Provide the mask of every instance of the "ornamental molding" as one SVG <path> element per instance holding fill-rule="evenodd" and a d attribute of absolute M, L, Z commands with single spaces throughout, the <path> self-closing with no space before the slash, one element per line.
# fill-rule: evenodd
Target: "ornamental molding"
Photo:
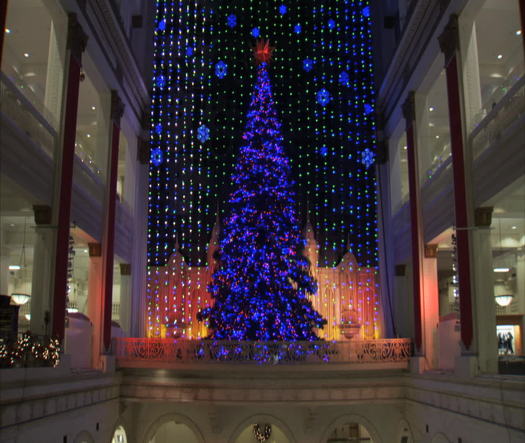
<path fill-rule="evenodd" d="M 87 45 L 88 37 L 79 22 L 75 13 L 68 13 L 68 27 L 67 44 L 67 48 L 71 53 L 71 55 L 80 61 L 82 54 L 85 50 Z"/>

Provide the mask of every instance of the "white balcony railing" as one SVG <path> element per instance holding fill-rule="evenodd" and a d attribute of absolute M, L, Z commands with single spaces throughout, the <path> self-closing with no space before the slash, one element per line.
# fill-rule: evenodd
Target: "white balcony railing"
<path fill-rule="evenodd" d="M 472 131 L 469 137 L 469 144 L 472 151 L 473 158 L 477 157 L 501 136 L 503 132 L 515 125 L 519 128 L 523 126 L 525 115 L 525 76 L 522 76 L 508 91 L 504 96 L 493 108 L 476 126 Z"/>
<path fill-rule="evenodd" d="M 331 342 L 327 341 L 301 342 L 248 342 L 172 339 L 138 338 L 117 338 L 115 342 L 116 357 L 119 367 L 143 367 L 158 364 L 179 365 L 200 363 L 205 364 L 228 363 L 241 363 L 280 365 L 286 364 L 353 363 L 398 363 L 407 362 L 411 355 L 412 349 L 410 339 L 382 339 L 362 341 L 351 341 Z"/>

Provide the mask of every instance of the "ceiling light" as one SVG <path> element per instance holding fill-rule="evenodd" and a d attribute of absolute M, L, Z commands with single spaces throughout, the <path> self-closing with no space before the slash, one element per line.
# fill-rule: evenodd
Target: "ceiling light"
<path fill-rule="evenodd" d="M 441 137 L 438 135 L 436 135 L 435 138 L 438 139 Z"/>
<path fill-rule="evenodd" d="M 499 273 L 505 273 L 510 271 L 510 268 L 506 267 L 497 267 L 493 269 L 494 272 Z"/>
<path fill-rule="evenodd" d="M 516 35 L 517 35 L 519 36 L 523 34 L 522 33 L 521 29 L 516 31 Z"/>
<path fill-rule="evenodd" d="M 431 122 L 427 125 L 430 127 L 434 127 L 434 123 Z"/>
<path fill-rule="evenodd" d="M 32 77 L 36 76 L 36 73 L 32 72 L 29 72 L 23 75 L 26 77 Z"/>
<path fill-rule="evenodd" d="M 25 58 L 29 58 L 30 54 L 26 52 L 26 53 L 23 54 Z"/>
<path fill-rule="evenodd" d="M 90 108 L 94 111 L 97 109 L 95 108 L 97 107 L 93 106 Z"/>
<path fill-rule="evenodd" d="M 15 225 L 16 224 L 12 223 L 11 222 L 10 227 L 15 227 Z"/>
<path fill-rule="evenodd" d="M 15 293 L 11 294 L 11 299 L 18 305 L 23 305 L 27 303 L 30 299 L 32 297 L 28 294 L 22 293 Z"/>
<path fill-rule="evenodd" d="M 490 78 L 504 78 L 502 77 L 504 76 L 499 73 L 492 73 L 491 75 L 490 73 Z"/>
<path fill-rule="evenodd" d="M 497 59 L 501 60 L 503 57 L 503 55 L 502 54 L 498 54 L 497 57 Z"/>
<path fill-rule="evenodd" d="M 90 134 L 86 134 L 86 137 L 89 138 L 92 136 Z"/>
<path fill-rule="evenodd" d="M 10 34 L 11 32 L 12 31 L 8 28 L 6 28 L 5 31 L 6 34 Z"/>
<path fill-rule="evenodd" d="M 503 294 L 501 295 L 497 295 L 495 296 L 495 300 L 498 305 L 502 307 L 506 307 L 507 306 L 512 302 L 513 296 L 512 294 Z"/>
<path fill-rule="evenodd" d="M 407 146 L 403 146 L 403 149 L 406 150 L 407 150 Z"/>
<path fill-rule="evenodd" d="M 432 106 L 430 106 L 429 109 L 430 112 L 432 112 L 436 109 Z"/>
<path fill-rule="evenodd" d="M 88 253 L 88 249 L 84 249 L 83 251 L 84 253 Z"/>
<path fill-rule="evenodd" d="M 517 226 L 512 226 L 511 229 L 516 230 L 517 228 Z"/>
<path fill-rule="evenodd" d="M 19 265 L 9 265 L 8 269 L 12 271 L 19 270 L 21 269 L 21 266 Z"/>
<path fill-rule="evenodd" d="M 79 312 L 77 308 L 69 308 L 68 306 L 67 311 L 69 313 L 77 313 Z"/>
<path fill-rule="evenodd" d="M 25 319 L 28 321 L 30 321 L 31 317 L 31 314 L 27 313 L 29 314 L 25 314 Z"/>

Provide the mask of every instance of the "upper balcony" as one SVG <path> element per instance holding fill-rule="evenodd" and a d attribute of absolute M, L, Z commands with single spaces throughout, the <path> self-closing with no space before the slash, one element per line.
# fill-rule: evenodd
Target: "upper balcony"
<path fill-rule="evenodd" d="M 207 369 L 220 367 L 225 371 L 241 367 L 248 370 L 255 367 L 274 366 L 292 366 L 296 369 L 329 371 L 336 370 L 369 371 L 406 370 L 412 353 L 411 339 L 382 339 L 358 341 L 272 342 L 252 342 L 143 338 L 116 338 L 114 343 L 117 368 L 181 369 Z"/>

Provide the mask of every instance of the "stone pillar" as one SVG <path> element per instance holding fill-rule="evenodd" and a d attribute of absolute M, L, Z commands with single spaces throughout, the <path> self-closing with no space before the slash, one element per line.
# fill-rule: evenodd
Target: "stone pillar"
<path fill-rule="evenodd" d="M 30 323 L 30 329 L 33 333 L 41 335 L 50 335 L 50 316 L 52 301 L 52 270 L 55 235 L 55 227 L 51 225 L 52 219 L 52 211 L 50 206 L 44 205 L 34 205 L 35 237 L 33 259 L 32 286 L 31 301 L 30 310 L 31 314 Z"/>
<path fill-rule="evenodd" d="M 515 296 L 518 297 L 518 309 L 520 313 L 525 313 L 525 251 L 522 247 L 516 250 L 517 257 L 516 266 L 516 292 Z M 523 353 L 525 342 L 525 315 L 522 316 L 521 333 L 521 348 Z"/>
<path fill-rule="evenodd" d="M 474 303 L 475 329 L 478 351 L 478 366 L 480 371 L 486 373 L 498 373 L 498 358 L 496 324 L 496 309 L 494 289 L 494 280 L 490 226 L 491 226 L 493 207 L 481 207 L 475 209 L 475 222 L 476 228 L 472 233 L 472 242 L 473 254 L 472 269 L 475 276 L 474 285 Z"/>
<path fill-rule="evenodd" d="M 471 248 L 471 242 L 472 198 L 470 172 L 471 158 L 465 150 L 465 138 L 463 92 L 460 69 L 461 63 L 459 48 L 458 17 L 453 14 L 439 39 L 440 46 L 445 56 L 445 64 L 449 110 L 449 115 L 454 193 L 455 222 L 457 234 L 457 252 L 459 287 L 459 296 L 461 325 L 462 355 L 475 355 L 472 295 Z"/>
<path fill-rule="evenodd" d="M 1 66 L 2 59 L 3 47 L 5 34 L 6 22 L 7 12 L 8 0 L 2 0 L 4 1 L 0 1 L 0 64 Z"/>
<path fill-rule="evenodd" d="M 103 349 L 105 353 L 109 350 L 111 342 L 112 289 L 113 285 L 114 250 L 115 228 L 116 200 L 116 189 L 118 170 L 118 158 L 120 127 L 120 121 L 124 111 L 124 106 L 122 102 L 115 91 L 112 91 L 111 106 L 111 143 L 109 151 L 108 166 L 108 176 L 105 199 L 105 214 L 103 238 L 103 284 L 102 288 L 104 296 L 103 325 Z"/>
<path fill-rule="evenodd" d="M 120 266 L 120 325 L 121 327 L 127 335 L 130 335 L 131 327 L 131 264 L 125 263 L 121 263 Z"/>
<path fill-rule="evenodd" d="M 100 243 L 88 243 L 89 260 L 88 281 L 88 299 L 87 303 L 88 311 L 88 316 L 91 321 L 93 326 L 92 353 L 92 364 L 95 369 L 101 365 L 99 361 L 101 350 L 103 300 L 102 299 L 102 280 L 103 276 L 102 269 L 102 248 Z"/>
<path fill-rule="evenodd" d="M 422 307 L 423 337 L 425 353 L 426 368 L 436 368 L 439 366 L 438 361 L 438 335 L 439 313 L 439 294 L 438 279 L 437 256 L 437 244 L 424 244 L 424 257 L 422 261 L 422 274 L 423 284 Z"/>
<path fill-rule="evenodd" d="M 10 256 L 11 250 L 5 244 L 5 232 L 2 232 L 2 243 L 0 246 L 0 295 L 10 295 L 8 286 L 9 274 Z"/>
<path fill-rule="evenodd" d="M 412 288 L 414 308 L 414 336 L 413 334 L 416 355 L 420 356 L 424 355 L 423 342 L 421 300 L 422 290 L 421 277 L 422 255 L 422 226 L 420 210 L 420 192 L 418 167 L 417 144 L 415 113 L 415 94 L 412 90 L 409 94 L 403 106 L 403 112 L 406 123 L 407 148 L 409 183 L 411 232 L 412 282 Z"/>
<path fill-rule="evenodd" d="M 53 217 L 54 223 L 57 227 L 54 278 L 54 288 L 52 318 L 52 335 L 62 341 L 65 331 L 65 316 L 67 289 L 67 277 L 70 221 L 73 169 L 74 163 L 76 130 L 81 64 L 81 56 L 87 44 L 87 37 L 79 24 L 75 14 L 69 14 L 67 45 L 68 53 L 67 58 L 67 75 L 65 105 L 62 111 L 64 117 L 62 139 L 56 156 L 55 185 L 53 208 L 54 212 Z"/>

